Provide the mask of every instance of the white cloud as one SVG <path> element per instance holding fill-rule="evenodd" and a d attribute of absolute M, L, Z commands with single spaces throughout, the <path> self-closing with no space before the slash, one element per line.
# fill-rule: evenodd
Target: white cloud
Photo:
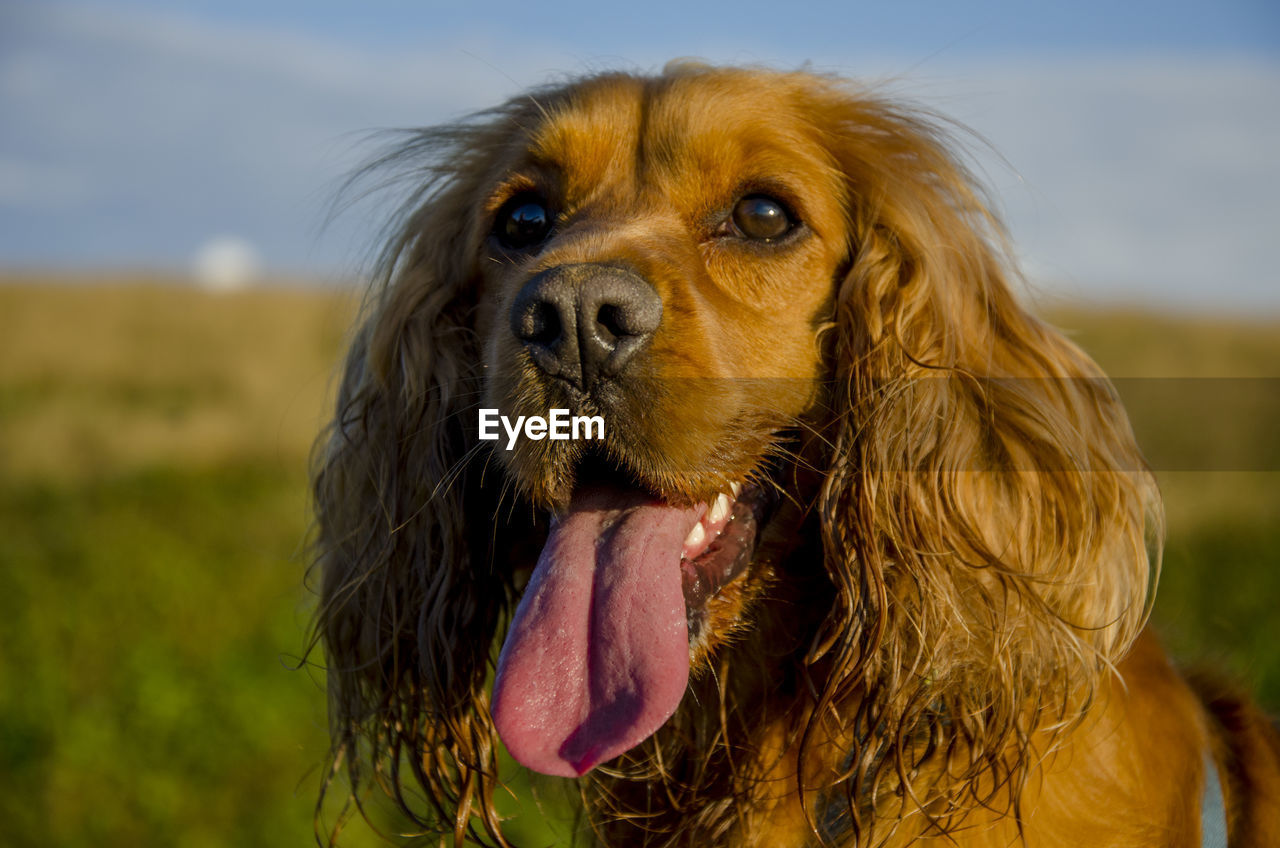
<path fill-rule="evenodd" d="M 1144 56 L 1129 60 L 1074 58 L 959 71 L 949 85 L 946 106 L 978 127 L 1017 172 L 985 155 L 979 157 L 995 183 L 1019 245 L 1061 288 L 1088 296 L 1136 299 L 1182 306 L 1198 303 L 1241 308 L 1256 303 L 1280 308 L 1280 273 L 1269 255 L 1271 238 L 1280 226 L 1280 65 L 1221 57 Z"/>
<path fill-rule="evenodd" d="M 368 227 L 338 228 L 317 239 L 327 194 L 363 154 L 354 149 L 360 133 L 371 128 L 439 122 L 492 102 L 515 85 L 475 62 L 470 73 L 455 72 L 470 61 L 455 55 L 375 54 L 285 33 L 214 25 L 158 14 L 49 6 L 18 11 L 8 38 L 15 48 L 0 53 L 0 196 L 0 259 L 78 264 L 99 262 L 152 263 L 181 267 L 208 231 L 243 231 L 261 246 L 268 265 L 292 269 L 342 268 L 355 254 L 349 247 L 367 236 Z"/>
<path fill-rule="evenodd" d="M 192 270 L 198 283 L 208 290 L 220 292 L 236 291 L 252 285 L 261 278 L 261 264 L 256 249 L 246 240 L 237 236 L 223 235 L 212 237 L 200 247 L 193 260 Z"/>

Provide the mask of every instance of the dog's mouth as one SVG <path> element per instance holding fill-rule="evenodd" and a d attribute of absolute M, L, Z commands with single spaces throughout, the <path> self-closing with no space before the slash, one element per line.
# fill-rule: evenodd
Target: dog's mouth
<path fill-rule="evenodd" d="M 541 773 L 576 777 L 647 739 L 674 714 L 688 685 L 691 641 L 705 625 L 708 601 L 750 570 L 759 534 L 773 503 L 767 483 L 734 484 L 707 502 L 677 506 L 612 474 L 584 474 L 566 510 L 553 516 L 548 539 L 515 614 L 500 655 L 494 685 L 492 714 L 500 735 L 514 759 Z"/>
<path fill-rule="evenodd" d="M 680 562 L 688 632 L 691 640 L 695 640 L 706 625 L 707 603 L 726 586 L 746 573 L 753 560 L 760 531 L 776 503 L 771 490 L 758 483 L 750 482 L 745 485 L 737 483 L 731 484 L 729 493 L 720 493 L 706 508 L 683 542 Z"/>

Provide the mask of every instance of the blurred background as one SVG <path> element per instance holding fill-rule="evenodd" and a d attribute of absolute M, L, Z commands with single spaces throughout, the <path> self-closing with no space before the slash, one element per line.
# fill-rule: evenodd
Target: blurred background
<path fill-rule="evenodd" d="M 788 7 L 749 1 L 704 8 L 663 0 L 614 9 L 597 3 L 330 2 L 10 0 L 0 5 L 0 811 L 7 845 L 279 846 L 313 844 L 313 813 L 326 746 L 323 670 L 302 663 L 313 596 L 306 590 L 307 462 L 387 200 L 374 197 L 331 217 L 335 190 L 372 151 L 368 131 L 448 121 L 561 75 L 608 68 L 655 70 L 672 57 L 814 69 L 867 79 L 960 121 L 972 165 L 996 195 L 1031 284 L 1028 300 L 1093 354 L 1117 380 L 1166 496 L 1170 530 L 1154 625 L 1181 660 L 1220 668 L 1251 686 L 1274 714 L 1280 698 L 1280 276 L 1274 256 L 1280 218 L 1280 9 L 1272 0 L 1041 4 L 999 2 L 812 3 Z M 531 813 L 520 826 L 528 844 L 548 844 L 568 831 Z M 370 828 L 354 822 L 341 844 L 379 844 Z"/>

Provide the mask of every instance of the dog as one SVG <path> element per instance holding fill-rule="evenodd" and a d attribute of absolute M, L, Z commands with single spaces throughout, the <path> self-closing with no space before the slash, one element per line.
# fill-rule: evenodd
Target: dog
<path fill-rule="evenodd" d="M 588 841 L 615 846 L 1171 846 L 1280 844 L 1280 745 L 1273 725 L 1246 697 L 1212 681 L 1188 682 L 1144 628 L 1160 566 L 1161 500 L 1115 392 L 1090 357 L 1018 304 L 1004 234 L 980 188 L 959 160 L 944 121 L 834 77 L 676 62 L 654 76 L 606 72 L 537 90 L 459 124 L 416 132 L 373 169 L 397 168 L 415 182 L 396 221 L 342 375 L 335 417 L 321 445 L 314 482 L 321 599 L 316 628 L 327 654 L 334 772 L 345 771 L 354 799 L 376 784 L 441 841 L 507 844 L 494 804 L 500 744 L 532 771 L 579 779 Z M 573 439 L 565 415 L 592 425 Z"/>

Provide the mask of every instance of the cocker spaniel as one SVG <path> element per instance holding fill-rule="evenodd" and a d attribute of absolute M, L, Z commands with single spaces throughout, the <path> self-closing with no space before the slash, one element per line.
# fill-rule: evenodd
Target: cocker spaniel
<path fill-rule="evenodd" d="M 456 125 L 419 131 L 384 162 L 417 181 L 381 261 L 381 275 L 353 341 L 314 483 L 322 593 L 317 630 L 327 652 L 335 771 L 345 770 L 355 797 L 377 784 L 443 840 L 506 843 L 494 802 L 500 741 L 517 761 L 540 773 L 580 778 L 587 840 L 609 845 L 766 846 L 980 845 L 1195 846 L 1230 833 L 1231 845 L 1280 845 L 1280 746 L 1270 722 L 1243 696 L 1186 681 L 1143 629 L 1158 571 L 1162 507 L 1120 403 L 1092 360 L 1016 303 L 1001 231 L 938 121 L 833 77 L 676 63 L 654 77 L 609 72 L 538 90 Z"/>

